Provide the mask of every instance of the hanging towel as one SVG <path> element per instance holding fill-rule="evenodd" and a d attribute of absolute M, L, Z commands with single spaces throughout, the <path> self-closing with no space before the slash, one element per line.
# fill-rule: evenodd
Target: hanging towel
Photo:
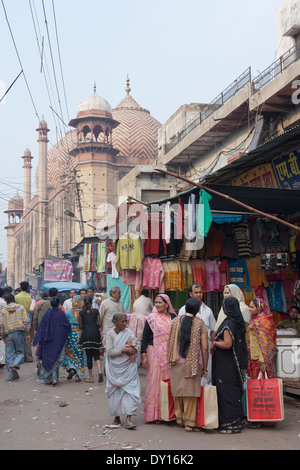
<path fill-rule="evenodd" d="M 83 271 L 88 272 L 89 272 L 90 268 L 90 260 L 91 248 L 91 244 L 85 244 L 84 247 L 83 268 Z"/>
<path fill-rule="evenodd" d="M 105 272 L 106 270 L 106 263 L 107 247 L 106 242 L 102 242 L 97 244 L 97 273 Z"/>
<path fill-rule="evenodd" d="M 191 242 L 195 239 L 196 235 L 196 198 L 195 194 L 191 194 L 189 198 L 188 205 L 188 240 Z"/>
<path fill-rule="evenodd" d="M 207 237 L 212 221 L 212 216 L 209 203 L 212 198 L 213 197 L 206 192 L 206 191 L 201 189 L 199 195 L 200 193 L 199 206 L 197 224 L 197 234 L 199 239 L 204 238 L 202 237 Z M 203 205 L 203 209 L 200 209 L 202 205 Z M 203 219 L 202 217 L 203 214 Z"/>
<path fill-rule="evenodd" d="M 90 271 L 92 272 L 96 272 L 97 268 L 97 244 L 93 243 L 91 246 L 91 250 L 90 265 Z"/>

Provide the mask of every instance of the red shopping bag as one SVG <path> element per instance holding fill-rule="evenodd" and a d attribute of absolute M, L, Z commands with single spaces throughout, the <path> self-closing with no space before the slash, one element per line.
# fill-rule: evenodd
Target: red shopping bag
<path fill-rule="evenodd" d="M 174 401 L 173 397 L 171 393 L 171 388 L 170 379 L 166 380 L 162 380 L 160 385 L 161 391 L 161 419 L 165 421 L 171 421 L 176 419 L 174 408 Z"/>
<path fill-rule="evenodd" d="M 218 416 L 218 409 L 217 392 L 215 386 L 201 386 L 201 396 L 197 399 L 197 404 L 196 425 L 203 428 L 210 429 L 216 429 L 219 427 Z"/>
<path fill-rule="evenodd" d="M 265 379 L 262 379 L 262 374 L 260 373 L 257 379 L 250 379 L 246 381 L 247 397 L 247 415 L 248 421 L 252 421 L 275 422 L 284 420 L 283 388 L 282 383 L 282 379 L 269 379 L 265 373 Z"/>

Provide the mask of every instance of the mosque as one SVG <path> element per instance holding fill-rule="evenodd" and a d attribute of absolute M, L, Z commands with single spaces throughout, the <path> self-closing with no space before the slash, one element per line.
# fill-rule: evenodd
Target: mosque
<path fill-rule="evenodd" d="M 46 259 L 62 259 L 63 255 L 71 253 L 72 248 L 86 238 L 96 236 L 95 227 L 99 218 L 97 212 L 99 205 L 110 204 L 117 208 L 120 196 L 126 196 L 152 198 L 149 192 L 149 177 L 154 181 L 150 186 L 157 190 L 157 198 L 170 195 L 171 184 L 167 178 L 157 178 L 159 175 L 153 170 L 158 156 L 158 131 L 161 125 L 148 111 L 140 106 L 131 95 L 130 82 L 127 78 L 125 98 L 113 109 L 109 103 L 95 92 L 81 101 L 78 106 L 76 118 L 72 119 L 69 124 L 73 129 L 66 133 L 64 137 L 48 150 L 48 126 L 44 119 L 40 122 L 37 130 L 38 136 L 38 163 L 35 175 L 35 194 L 32 194 L 32 154 L 28 148 L 22 157 L 24 173 L 24 198 L 18 194 L 10 200 L 6 212 L 8 216 L 7 233 L 7 284 L 16 288 L 21 281 L 26 280 L 34 287 L 41 287 L 41 267 Z"/>

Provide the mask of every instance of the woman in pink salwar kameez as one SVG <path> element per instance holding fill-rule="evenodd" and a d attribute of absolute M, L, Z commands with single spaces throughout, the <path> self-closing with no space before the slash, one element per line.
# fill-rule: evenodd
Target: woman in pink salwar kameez
<path fill-rule="evenodd" d="M 146 390 L 144 400 L 144 420 L 147 422 L 156 422 L 161 421 L 161 411 L 160 388 L 160 384 L 162 380 L 170 379 L 170 365 L 167 358 L 167 346 L 171 321 L 176 315 L 168 296 L 164 294 L 159 294 L 155 300 L 155 305 L 152 313 L 148 315 L 144 329 L 141 347 L 142 359 L 142 365 L 147 371 Z"/>

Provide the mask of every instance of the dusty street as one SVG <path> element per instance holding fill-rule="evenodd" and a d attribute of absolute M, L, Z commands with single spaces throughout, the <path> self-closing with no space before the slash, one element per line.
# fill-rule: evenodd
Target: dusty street
<path fill-rule="evenodd" d="M 216 431 L 203 431 L 189 434 L 172 424 L 143 424 L 143 402 L 134 421 L 139 427 L 133 431 L 120 428 L 105 427 L 113 422 L 108 413 L 108 405 L 105 393 L 105 384 L 67 381 L 65 372 L 62 368 L 59 385 L 55 387 L 39 384 L 35 370 L 36 362 L 24 364 L 21 368 L 19 381 L 6 382 L 7 374 L 6 368 L 0 369 L 0 450 L 102 450 L 114 452 L 120 450 L 153 450 L 157 452 L 167 450 L 295 450 L 300 449 L 300 400 L 285 396 L 285 420 L 275 427 L 255 430 L 245 427 L 240 435 L 221 435 Z M 145 388 L 145 371 L 139 368 L 143 395 Z"/>

